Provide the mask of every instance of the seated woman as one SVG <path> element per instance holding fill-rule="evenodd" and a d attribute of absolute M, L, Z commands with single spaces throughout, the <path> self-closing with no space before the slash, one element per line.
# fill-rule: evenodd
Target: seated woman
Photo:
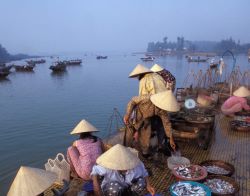
<path fill-rule="evenodd" d="M 98 131 L 96 128 L 85 120 L 82 120 L 74 129 L 71 133 L 72 134 L 80 134 L 80 138 L 74 142 L 72 146 L 68 148 L 67 154 L 67 158 L 71 166 L 71 169 L 76 172 L 78 176 L 85 180 L 90 180 L 90 175 L 92 168 L 96 162 L 96 160 L 102 153 L 102 143 L 100 139 L 95 136 L 94 136 L 90 133 Z"/>
<path fill-rule="evenodd" d="M 142 191 L 146 188 L 152 195 L 156 194 L 154 188 L 150 185 L 147 172 L 144 165 L 133 151 L 119 144 L 117 144 L 107 151 L 102 155 L 96 161 L 98 165 L 95 165 L 92 170 L 91 175 L 93 180 L 94 190 L 95 196 L 107 195 L 108 196 L 115 196 L 140 195 L 141 191 Z M 103 176 L 103 180 L 100 186 L 99 176 Z"/>
<path fill-rule="evenodd" d="M 247 104 L 247 100 L 246 97 L 250 96 L 250 91 L 246 88 L 242 86 L 240 88 L 236 90 L 233 94 L 235 96 L 232 96 L 225 101 L 221 107 L 222 113 L 226 115 L 232 115 L 237 112 L 239 112 L 243 110 L 250 110 L 250 106 Z"/>
<path fill-rule="evenodd" d="M 10 196 L 32 196 L 36 195 L 43 196 L 45 191 L 51 187 L 56 180 L 57 179 L 57 175 L 55 173 L 36 168 L 21 166 L 9 190 L 7 195 Z"/>

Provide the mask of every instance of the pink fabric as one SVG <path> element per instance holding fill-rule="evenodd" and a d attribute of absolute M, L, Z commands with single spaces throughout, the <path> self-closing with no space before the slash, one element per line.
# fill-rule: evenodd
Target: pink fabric
<path fill-rule="evenodd" d="M 92 139 L 80 139 L 76 141 L 76 147 L 72 146 L 68 148 L 67 157 L 68 155 L 68 160 L 75 171 L 79 176 L 85 180 L 90 180 L 90 174 L 92 170 L 92 168 L 96 162 L 96 159 L 100 156 L 102 152 L 101 143 L 99 139 L 94 144 Z"/>
<path fill-rule="evenodd" d="M 245 98 L 233 96 L 229 98 L 224 102 L 224 103 L 221 108 L 222 112 L 227 115 L 230 115 L 240 111 L 243 109 L 248 110 L 250 110 L 250 106 L 247 104 L 247 100 Z"/>

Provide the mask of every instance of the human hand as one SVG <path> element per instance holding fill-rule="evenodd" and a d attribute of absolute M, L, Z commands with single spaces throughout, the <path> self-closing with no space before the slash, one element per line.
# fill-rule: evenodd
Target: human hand
<path fill-rule="evenodd" d="M 155 195 L 155 191 L 154 187 L 153 187 L 149 184 L 148 183 L 147 188 L 148 192 L 153 196 Z"/>
<path fill-rule="evenodd" d="M 76 147 L 76 141 L 74 141 L 72 145 L 72 146 Z"/>
<path fill-rule="evenodd" d="M 125 114 L 123 120 L 126 125 L 128 125 L 129 117 L 127 114 Z"/>

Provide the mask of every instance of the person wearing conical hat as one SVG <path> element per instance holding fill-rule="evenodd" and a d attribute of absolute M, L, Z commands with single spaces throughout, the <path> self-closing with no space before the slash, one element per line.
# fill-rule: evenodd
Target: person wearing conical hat
<path fill-rule="evenodd" d="M 157 74 L 152 72 L 151 70 L 144 66 L 140 64 L 138 64 L 130 74 L 129 77 L 132 78 L 138 78 L 139 82 L 139 96 L 144 95 L 153 94 L 167 90 L 166 89 L 166 84 L 162 77 L 161 76 Z"/>
<path fill-rule="evenodd" d="M 230 97 L 222 104 L 221 109 L 223 114 L 228 115 L 234 115 L 234 113 L 239 112 L 243 110 L 247 110 L 248 111 L 250 110 L 250 106 L 247 103 L 247 99 L 245 98 L 250 96 L 250 92 L 246 87 L 242 86 L 241 86 L 232 94 L 235 95 Z"/>
<path fill-rule="evenodd" d="M 127 125 L 132 125 L 135 130 L 139 132 L 139 140 L 141 147 L 143 156 L 147 157 L 149 153 L 149 148 L 151 132 L 151 119 L 157 115 L 161 120 L 165 131 L 165 135 L 170 139 L 170 144 L 173 150 L 175 150 L 175 143 L 172 134 L 170 121 L 168 117 L 168 112 L 175 112 L 179 111 L 180 107 L 172 91 L 168 90 L 154 95 L 149 95 L 133 97 L 128 104 L 126 113 L 124 116 L 124 123 Z M 135 112 L 134 119 L 131 118 L 133 112 Z"/>
<path fill-rule="evenodd" d="M 82 119 L 70 134 L 79 135 L 79 139 L 74 142 L 73 145 L 68 148 L 67 155 L 68 162 L 70 163 L 72 172 L 77 174 L 80 177 L 85 180 L 90 180 L 90 175 L 92 168 L 96 161 L 97 157 L 101 155 L 103 151 L 102 148 L 103 145 L 101 139 L 97 137 L 92 135 L 92 133 L 99 131 L 91 124 L 87 121 Z"/>
<path fill-rule="evenodd" d="M 46 190 L 56 181 L 57 177 L 55 173 L 36 168 L 21 166 L 9 190 L 7 196 L 31 196 L 40 195 Z"/>
<path fill-rule="evenodd" d="M 135 152 L 129 148 L 119 144 L 117 144 L 101 155 L 96 162 L 98 164 L 93 167 L 91 174 L 93 181 L 94 190 L 95 196 L 102 196 L 100 195 L 109 196 L 118 196 L 141 195 L 142 191 L 146 188 L 153 195 L 155 194 L 155 190 L 151 185 L 148 178 L 148 173 L 146 170 L 144 164 L 140 160 Z M 99 183 L 99 176 L 103 177 L 102 184 Z"/>
<path fill-rule="evenodd" d="M 173 74 L 171 74 L 171 72 L 163 68 L 159 65 L 158 64 L 154 64 L 151 68 L 150 70 L 154 72 L 155 73 L 159 74 L 165 81 L 166 83 L 166 88 L 169 90 L 175 91 L 173 90 L 175 90 L 176 80 Z"/>

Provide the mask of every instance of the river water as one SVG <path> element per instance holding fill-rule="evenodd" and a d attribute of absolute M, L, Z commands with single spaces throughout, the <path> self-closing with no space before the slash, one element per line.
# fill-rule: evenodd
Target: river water
<path fill-rule="evenodd" d="M 53 157 L 59 152 L 66 152 L 67 147 L 77 138 L 68 134 L 82 118 L 86 119 L 94 125 L 100 130 L 99 136 L 106 137 L 108 121 L 115 106 L 123 116 L 127 103 L 131 97 L 138 94 L 138 80 L 128 78 L 129 73 L 132 71 L 136 64 L 141 63 L 140 55 L 134 56 L 130 55 L 111 55 L 105 60 L 96 60 L 95 56 L 64 56 L 60 59 L 82 58 L 83 62 L 81 66 L 72 66 L 67 68 L 67 72 L 60 75 L 53 75 L 48 68 L 55 59 L 46 58 L 46 63 L 36 65 L 33 73 L 22 73 L 13 71 L 7 78 L 9 79 L 0 81 L 0 184 L 0 195 L 6 195 L 8 189 L 20 165 L 44 168 L 44 164 L 48 158 Z M 208 68 L 208 63 L 203 64 L 187 63 L 186 58 L 172 57 L 157 58 L 154 63 L 158 63 L 172 72 L 177 77 L 177 87 L 182 87 L 184 79 L 191 68 L 196 70 Z M 250 65 L 247 61 L 247 56 L 237 56 L 237 64 L 244 69 L 249 69 Z M 232 62 L 229 56 L 226 60 L 230 68 Z M 150 68 L 153 64 L 153 62 L 143 63 Z"/>

